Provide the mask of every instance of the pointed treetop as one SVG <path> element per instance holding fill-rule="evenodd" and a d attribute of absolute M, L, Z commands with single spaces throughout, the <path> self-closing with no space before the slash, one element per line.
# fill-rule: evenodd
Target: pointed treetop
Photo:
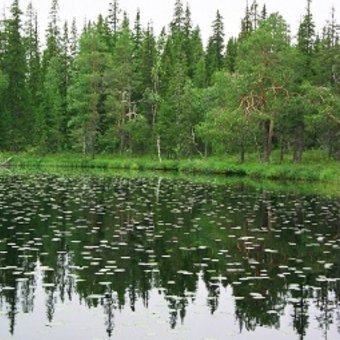
<path fill-rule="evenodd" d="M 115 35 L 118 33 L 119 27 L 119 23 L 120 21 L 119 16 L 121 12 L 121 9 L 120 9 L 118 0 L 114 0 L 113 2 L 110 2 L 109 7 L 108 23 L 109 23 L 113 35 Z"/>
<path fill-rule="evenodd" d="M 141 10 L 137 9 L 136 17 L 135 19 L 133 32 L 133 36 L 135 44 L 135 45 L 137 48 L 141 46 L 142 45 L 143 35 L 143 30 L 142 28 L 140 11 Z"/>
<path fill-rule="evenodd" d="M 174 10 L 174 16 L 172 21 L 170 25 L 172 31 L 175 32 L 181 31 L 184 25 L 184 13 L 183 4 L 181 0 L 176 0 Z"/>
<path fill-rule="evenodd" d="M 191 32 L 192 28 L 191 10 L 190 9 L 189 4 L 187 3 L 185 11 L 184 22 L 184 30 L 186 35 L 189 36 Z"/>
<path fill-rule="evenodd" d="M 267 9 L 265 4 L 264 3 L 261 13 L 261 19 L 264 20 L 267 18 Z"/>

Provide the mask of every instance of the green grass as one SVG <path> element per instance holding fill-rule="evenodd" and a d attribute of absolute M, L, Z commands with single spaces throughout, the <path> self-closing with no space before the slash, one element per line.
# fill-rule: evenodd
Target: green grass
<path fill-rule="evenodd" d="M 178 160 L 165 160 L 161 162 L 154 158 L 148 157 L 130 157 L 132 158 L 118 156 L 100 155 L 93 159 L 75 154 L 66 154 L 39 156 L 27 154 L 0 154 L 0 162 L 12 156 L 11 166 L 22 167 L 44 167 L 67 168 L 118 169 L 124 170 L 153 171 L 169 171 L 192 174 L 198 174 L 209 175 L 218 174 L 232 176 L 248 177 L 252 179 L 293 180 L 335 182 L 340 182 L 340 162 L 330 161 L 320 155 L 311 152 L 306 154 L 303 164 L 295 164 L 287 161 L 280 165 L 274 156 L 273 161 L 269 164 L 262 164 L 257 161 L 253 160 L 240 165 L 235 158 L 225 158 L 211 157 L 204 159 Z"/>

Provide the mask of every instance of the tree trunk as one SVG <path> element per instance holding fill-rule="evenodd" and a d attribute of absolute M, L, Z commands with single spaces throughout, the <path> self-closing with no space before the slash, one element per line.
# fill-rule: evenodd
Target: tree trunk
<path fill-rule="evenodd" d="M 303 126 L 299 126 L 295 129 L 294 136 L 293 155 L 293 161 L 294 163 L 298 163 L 301 162 L 302 158 L 303 151 L 304 147 L 304 128 Z"/>
<path fill-rule="evenodd" d="M 161 142 L 160 135 L 158 135 L 157 138 L 157 144 L 158 158 L 160 163 L 162 162 L 161 153 Z"/>
<path fill-rule="evenodd" d="M 263 123 L 264 133 L 263 153 L 262 160 L 265 163 L 269 162 L 272 150 L 272 143 L 274 127 L 274 120 L 272 119 L 268 119 L 270 120 L 267 120 Z"/>
<path fill-rule="evenodd" d="M 280 163 L 283 163 L 284 162 L 285 150 L 285 144 L 283 140 L 281 140 L 280 147 Z"/>
<path fill-rule="evenodd" d="M 244 145 L 242 145 L 240 151 L 240 163 L 243 164 L 245 160 L 245 150 Z"/>

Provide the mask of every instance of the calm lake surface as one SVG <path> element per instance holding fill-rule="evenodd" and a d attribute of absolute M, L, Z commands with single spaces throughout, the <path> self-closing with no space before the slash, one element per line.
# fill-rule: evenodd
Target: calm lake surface
<path fill-rule="evenodd" d="M 82 174 L 29 174 L 0 175 L 0 339 L 59 339 L 194 339 L 335 339 L 340 339 L 340 198 L 302 192 L 262 189 L 236 182 L 218 184 L 190 179 L 175 179 L 152 177 L 128 177 Z"/>

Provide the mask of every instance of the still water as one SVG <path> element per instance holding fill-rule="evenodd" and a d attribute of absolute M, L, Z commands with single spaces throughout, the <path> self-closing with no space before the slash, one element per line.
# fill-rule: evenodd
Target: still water
<path fill-rule="evenodd" d="M 72 175 L 21 174 L 17 175 L 0 175 L 0 339 L 21 339 L 25 340 L 54 339 L 206 339 L 340 339 L 340 196 L 323 196 L 294 190 L 289 192 L 252 187 L 237 182 L 217 184 L 188 179 L 173 179 L 153 177 L 130 177 L 87 175 Z"/>

